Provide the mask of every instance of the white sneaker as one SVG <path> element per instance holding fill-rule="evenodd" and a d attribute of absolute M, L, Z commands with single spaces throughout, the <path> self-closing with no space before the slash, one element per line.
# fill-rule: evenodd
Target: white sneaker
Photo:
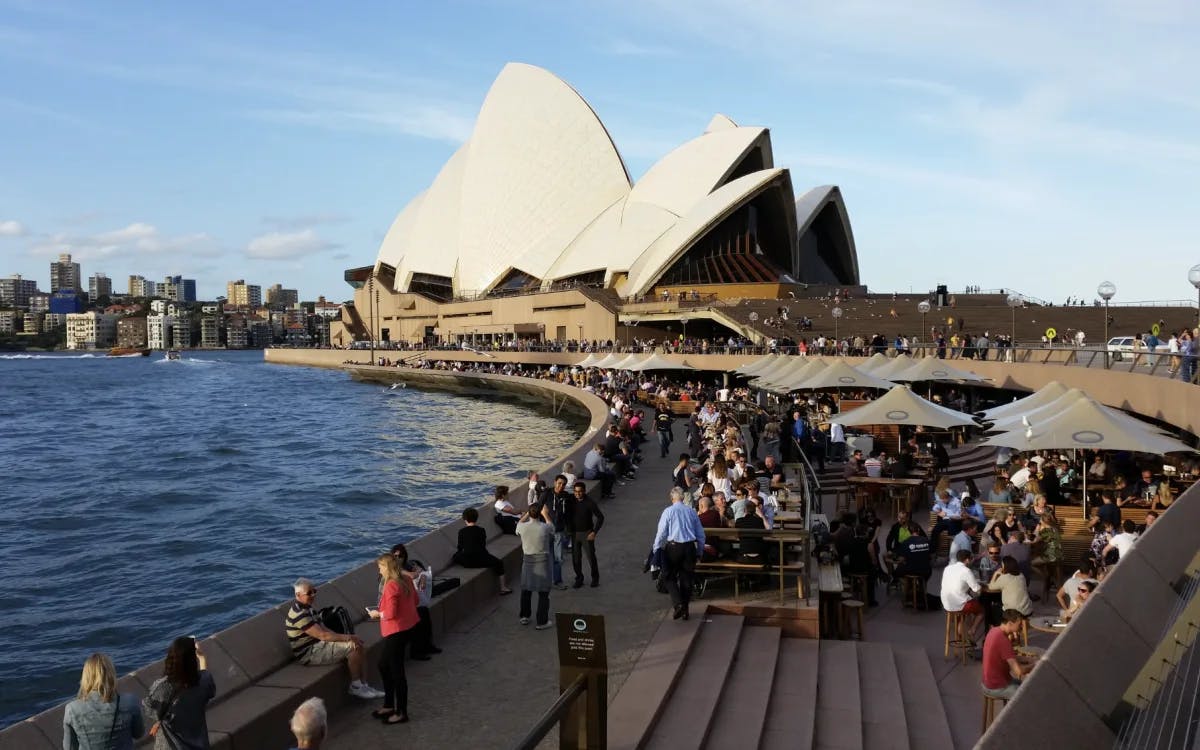
<path fill-rule="evenodd" d="M 553 627 L 552 623 L 546 621 L 546 623 L 535 625 L 535 630 L 544 630 Z"/>
<path fill-rule="evenodd" d="M 364 683 L 362 684 L 354 684 L 352 683 L 349 688 L 348 692 L 355 697 L 366 700 L 374 699 L 376 696 L 374 690 Z"/>
<path fill-rule="evenodd" d="M 520 617 L 520 624 L 524 626 L 528 625 L 530 622 L 530 618 L 526 617 L 522 617 L 521 619 Z"/>
<path fill-rule="evenodd" d="M 363 691 L 372 699 L 383 698 L 385 695 L 384 691 L 375 688 L 363 682 Z"/>

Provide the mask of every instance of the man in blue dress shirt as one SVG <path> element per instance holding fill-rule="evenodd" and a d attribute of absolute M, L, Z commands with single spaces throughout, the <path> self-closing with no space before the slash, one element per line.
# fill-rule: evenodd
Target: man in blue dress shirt
<path fill-rule="evenodd" d="M 665 576 L 665 584 L 674 606 L 673 619 L 689 619 L 688 607 L 692 589 L 692 579 L 696 562 L 705 544 L 705 534 L 697 512 L 684 502 L 684 491 L 676 486 L 670 490 L 671 505 L 663 510 L 659 520 L 653 550 L 657 553 L 661 550 L 662 570 L 660 575 Z"/>

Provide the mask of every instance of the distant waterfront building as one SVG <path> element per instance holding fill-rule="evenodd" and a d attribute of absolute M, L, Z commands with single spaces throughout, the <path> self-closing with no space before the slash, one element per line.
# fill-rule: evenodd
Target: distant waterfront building
<path fill-rule="evenodd" d="M 143 317 L 124 317 L 119 320 L 117 326 L 117 346 L 122 348 L 141 349 L 147 348 L 147 319 Z"/>
<path fill-rule="evenodd" d="M 172 294 L 167 298 L 179 302 L 189 303 L 197 301 L 196 288 L 196 283 L 194 279 L 186 279 L 179 275 L 165 277 L 163 284 L 171 288 Z"/>
<path fill-rule="evenodd" d="M 312 304 L 312 312 L 328 320 L 337 320 L 340 316 L 341 305 L 326 301 L 325 296 L 320 296 L 316 302 Z"/>
<path fill-rule="evenodd" d="M 49 312 L 50 295 L 39 292 L 29 297 L 29 308 L 30 312 L 39 313 L 44 313 Z"/>
<path fill-rule="evenodd" d="M 24 325 L 23 331 L 28 334 L 33 334 L 42 331 L 45 314 L 40 312 L 26 312 L 23 319 Z"/>
<path fill-rule="evenodd" d="M 176 318 L 177 322 L 173 331 L 175 348 L 190 348 L 194 346 L 194 342 L 198 340 L 198 331 L 193 329 L 194 317 L 182 312 Z"/>
<path fill-rule="evenodd" d="M 49 305 L 50 312 L 62 315 L 81 313 L 87 308 L 87 296 L 76 288 L 64 288 L 56 291 L 51 294 Z"/>
<path fill-rule="evenodd" d="M 149 349 L 160 350 L 173 348 L 173 331 L 177 322 L 176 317 L 156 311 L 146 317 L 147 335 L 147 345 Z"/>
<path fill-rule="evenodd" d="M 233 314 L 228 317 L 226 321 L 226 347 L 230 349 L 244 349 L 248 347 L 249 340 L 247 322 L 244 315 L 239 314 Z"/>
<path fill-rule="evenodd" d="M 73 262 L 71 254 L 60 254 L 58 260 L 50 262 L 50 288 L 51 294 L 60 290 L 81 290 L 81 275 L 79 263 Z"/>
<path fill-rule="evenodd" d="M 244 280 L 239 280 L 228 282 L 227 287 L 226 304 L 231 307 L 240 308 L 257 308 L 262 306 L 262 295 L 261 286 L 246 284 Z"/>
<path fill-rule="evenodd" d="M 221 348 L 221 333 L 223 318 L 220 303 L 211 303 L 203 306 L 201 310 L 202 314 L 200 320 L 200 347 L 205 348 Z"/>
<path fill-rule="evenodd" d="M 36 281 L 24 279 L 19 273 L 8 278 L 0 279 L 0 305 L 21 308 L 29 308 L 31 296 L 36 295 L 38 291 Z"/>
<path fill-rule="evenodd" d="M 248 342 L 249 348 L 262 349 L 270 347 L 274 338 L 272 329 L 269 323 L 259 320 L 249 323 Z"/>
<path fill-rule="evenodd" d="M 48 333 L 65 326 L 66 322 L 66 315 L 54 313 L 45 313 L 42 322 L 42 333 Z"/>
<path fill-rule="evenodd" d="M 0 334 L 13 334 L 23 330 L 24 317 L 22 313 L 10 310 L 0 311 Z"/>
<path fill-rule="evenodd" d="M 129 278 L 129 295 L 132 297 L 140 297 L 151 298 L 157 296 L 157 283 L 142 276 L 138 275 L 131 275 Z"/>
<path fill-rule="evenodd" d="M 266 302 L 268 306 L 279 308 L 291 308 L 296 306 L 299 302 L 298 291 L 295 289 L 284 289 L 281 284 L 277 283 L 268 288 L 266 294 Z"/>
<path fill-rule="evenodd" d="M 112 280 L 104 273 L 98 272 L 89 277 L 88 288 L 88 297 L 90 302 L 94 303 L 102 297 L 112 297 Z"/>
<path fill-rule="evenodd" d="M 93 312 L 69 314 L 66 317 L 67 337 L 66 342 L 67 348 L 72 350 L 106 348 L 113 346 L 116 340 L 117 324 L 119 316 Z"/>

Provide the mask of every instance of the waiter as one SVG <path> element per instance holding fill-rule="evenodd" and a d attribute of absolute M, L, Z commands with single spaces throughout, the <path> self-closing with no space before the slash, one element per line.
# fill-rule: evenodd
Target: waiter
<path fill-rule="evenodd" d="M 692 580 L 696 562 L 705 543 L 705 532 L 696 511 L 683 502 L 685 494 L 681 488 L 673 487 L 670 492 L 671 505 L 662 511 L 659 521 L 653 547 L 654 554 L 661 557 L 661 575 L 665 577 L 665 584 L 674 606 L 673 618 L 687 620 L 689 616 L 688 607 L 692 590 Z"/>

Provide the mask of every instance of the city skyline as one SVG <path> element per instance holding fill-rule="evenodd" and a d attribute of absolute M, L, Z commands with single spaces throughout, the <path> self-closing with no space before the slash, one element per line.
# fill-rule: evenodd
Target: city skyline
<path fill-rule="evenodd" d="M 230 13 L 139 3 L 102 12 L 83 3 L 0 0 L 0 68 L 13 83 L 0 98 L 8 141 L 20 144 L 0 181 L 0 272 L 44 281 L 49 261 L 67 251 L 81 264 L 83 279 L 104 271 L 120 291 L 128 275 L 195 277 L 202 298 L 215 298 L 230 280 L 286 281 L 309 298 L 348 299 L 341 270 L 371 262 L 395 213 L 429 183 L 470 130 L 488 86 L 509 59 L 546 66 L 581 92 L 607 125 L 633 178 L 722 112 L 740 123 L 771 127 L 777 165 L 789 168 L 798 185 L 839 184 L 845 197 L 867 284 L 873 291 L 923 291 L 939 284 L 1012 288 L 1059 303 L 1068 295 L 1091 300 L 1103 279 L 1118 285 L 1114 302 L 1196 298 L 1185 274 L 1200 258 L 1193 241 L 1200 223 L 1190 209 L 1200 105 L 1194 94 L 1200 54 L 1189 42 L 1200 23 L 1200 10 L 1183 2 L 1066 4 L 1047 11 L 1028 4 L 931 3 L 908 9 L 856 1 L 835 7 L 768 3 L 749 12 L 726 0 L 552 6 L 378 7 L 362 3 L 332 10 L 230 7 Z M 78 50 L 67 60 L 55 50 Z"/>

